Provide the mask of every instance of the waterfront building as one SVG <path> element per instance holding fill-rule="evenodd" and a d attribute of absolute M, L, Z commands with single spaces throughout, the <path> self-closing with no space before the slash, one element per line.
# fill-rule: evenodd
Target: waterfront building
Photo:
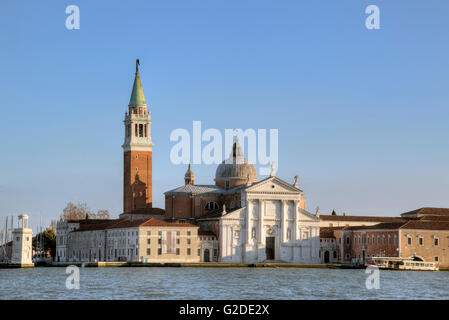
<path fill-rule="evenodd" d="M 331 263 L 339 263 L 339 248 L 335 234 L 335 230 L 343 228 L 341 227 L 329 227 L 327 228 L 320 228 L 320 250 L 319 254 L 320 262 L 324 264 Z"/>
<path fill-rule="evenodd" d="M 368 257 L 389 257 L 412 258 L 417 261 L 436 262 L 440 269 L 449 269 L 449 208 L 422 208 L 401 214 L 394 222 L 383 222 L 373 225 L 368 225 L 332 227 L 322 227 L 319 233 L 329 239 L 335 238 L 337 249 L 337 255 L 339 263 L 365 263 Z M 323 240 L 321 246 L 321 252 L 326 249 Z M 365 217 L 353 217 L 363 222 Z"/>
<path fill-rule="evenodd" d="M 67 260 L 77 262 L 122 261 L 133 262 L 158 263 L 181 262 L 200 262 L 200 245 L 198 235 L 198 226 L 187 223 L 169 222 L 154 218 L 133 220 L 129 219 L 118 219 L 96 224 L 85 224 L 69 234 L 67 245 Z"/>
<path fill-rule="evenodd" d="M 219 243 L 215 233 L 211 231 L 199 230 L 198 235 L 200 242 L 200 254 L 201 262 L 218 262 Z"/>
<path fill-rule="evenodd" d="M 327 227 L 364 226 L 369 226 L 376 225 L 382 223 L 399 222 L 403 220 L 399 217 L 365 216 L 338 215 L 328 215 L 320 214 L 320 227 L 324 228 Z"/>

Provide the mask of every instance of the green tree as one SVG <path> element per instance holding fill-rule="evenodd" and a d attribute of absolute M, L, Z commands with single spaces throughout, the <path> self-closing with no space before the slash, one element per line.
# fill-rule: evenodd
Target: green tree
<path fill-rule="evenodd" d="M 333 210 L 331 215 L 334 216 L 336 216 L 337 215 L 335 211 L 336 210 Z"/>
<path fill-rule="evenodd" d="M 33 247 L 36 251 L 37 250 L 41 240 L 42 242 L 43 248 L 45 252 L 50 252 L 51 257 L 54 257 L 56 252 L 56 237 L 53 229 L 49 228 L 44 231 L 36 235 L 33 239 Z"/>

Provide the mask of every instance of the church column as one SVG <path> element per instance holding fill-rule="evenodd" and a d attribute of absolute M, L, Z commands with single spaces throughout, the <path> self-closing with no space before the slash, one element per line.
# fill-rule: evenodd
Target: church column
<path fill-rule="evenodd" d="M 253 207 L 252 201 L 250 200 L 248 200 L 246 220 L 246 236 L 247 236 L 246 240 L 246 244 L 252 243 L 251 242 L 252 229 L 251 222 L 251 218 Z"/>
<path fill-rule="evenodd" d="M 299 232 L 298 227 L 299 229 L 298 221 L 298 217 L 299 207 L 300 203 L 299 200 L 295 200 L 294 205 L 294 231 L 292 232 L 292 236 L 295 243 L 299 238 Z"/>
<path fill-rule="evenodd" d="M 286 200 L 281 200 L 281 221 L 280 226 L 281 230 L 280 235 L 280 240 L 281 244 L 285 242 L 286 240 L 286 225 L 285 221 L 286 215 L 286 209 L 288 208 L 288 204 Z"/>
<path fill-rule="evenodd" d="M 259 233 L 258 231 L 259 237 L 259 244 L 263 244 L 264 243 L 263 234 L 263 224 L 264 206 L 264 201 L 260 199 L 259 200 L 259 223 L 258 228 L 259 226 Z"/>
<path fill-rule="evenodd" d="M 299 210 L 300 202 L 299 200 L 295 200 L 294 203 L 294 209 L 293 220 L 294 218 L 293 230 L 291 231 L 292 237 L 293 248 L 292 255 L 292 261 L 296 261 L 298 259 L 296 255 L 300 254 L 299 250 L 300 251 L 298 243 L 299 236 L 298 215 Z"/>

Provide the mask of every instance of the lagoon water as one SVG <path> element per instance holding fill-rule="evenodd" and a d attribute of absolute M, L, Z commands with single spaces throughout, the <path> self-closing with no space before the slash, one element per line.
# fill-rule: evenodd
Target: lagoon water
<path fill-rule="evenodd" d="M 384 271 L 380 271 L 380 289 L 367 290 L 365 282 L 368 276 L 363 270 L 282 268 L 125 268 L 80 268 L 80 290 L 67 290 L 66 285 L 67 276 L 64 268 L 4 269 L 0 269 L 0 299 L 199 299 L 344 299 L 449 299 L 449 272 Z"/>

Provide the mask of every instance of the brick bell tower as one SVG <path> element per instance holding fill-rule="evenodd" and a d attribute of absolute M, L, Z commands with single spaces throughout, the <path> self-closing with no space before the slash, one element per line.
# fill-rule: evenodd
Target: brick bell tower
<path fill-rule="evenodd" d="M 135 77 L 131 97 L 129 102 L 128 111 L 125 115 L 124 125 L 125 127 L 125 138 L 122 147 L 124 151 L 124 213 L 132 213 L 130 212 L 143 213 L 152 207 L 152 150 L 153 144 L 151 138 L 151 116 L 148 110 L 141 83 L 139 71 L 139 59 L 137 59 Z"/>

